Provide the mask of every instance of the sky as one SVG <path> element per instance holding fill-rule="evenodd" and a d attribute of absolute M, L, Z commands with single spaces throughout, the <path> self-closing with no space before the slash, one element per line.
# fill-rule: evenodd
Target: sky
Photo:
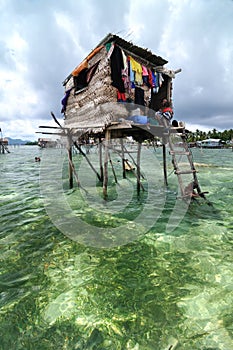
<path fill-rule="evenodd" d="M 220 131 L 233 128 L 233 0 L 120 0 L 116 1 L 98 0 L 0 0 L 0 126 L 3 136 L 28 140 L 37 140 L 41 135 L 36 133 L 39 125 L 55 125 L 49 111 L 54 112 L 58 119 L 62 122 L 61 101 L 64 95 L 63 81 L 71 72 L 108 33 L 116 34 L 137 45 L 147 49 L 169 61 L 164 67 L 175 70 L 181 68 L 182 72 L 177 75 L 173 82 L 173 99 L 175 119 L 184 121 L 189 129 L 206 131 L 216 129 Z"/>

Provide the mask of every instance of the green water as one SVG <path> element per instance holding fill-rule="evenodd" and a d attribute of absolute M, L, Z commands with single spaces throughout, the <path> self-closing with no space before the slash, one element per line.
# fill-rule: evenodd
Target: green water
<path fill-rule="evenodd" d="M 203 191 L 210 192 L 207 196 L 212 205 L 199 200 L 192 204 L 177 227 L 171 232 L 165 228 L 174 204 L 176 188 L 174 176 L 168 168 L 170 189 L 166 194 L 166 199 L 157 201 L 155 207 L 157 220 L 145 234 L 141 220 L 136 229 L 142 229 L 142 233 L 122 245 L 102 248 L 95 244 L 84 244 L 69 238 L 55 226 L 44 207 L 45 193 L 41 193 L 40 174 L 43 163 L 34 163 L 34 156 L 48 157 L 50 150 L 40 150 L 36 147 L 24 146 L 12 149 L 10 154 L 0 155 L 0 247 L 1 251 L 0 298 L 0 350 L 74 349 L 83 350 L 166 350 L 170 349 L 185 350 L 233 350 L 233 272 L 232 268 L 233 222 L 232 190 L 233 154 L 232 150 L 193 150 L 194 159 L 197 163 L 198 177 Z M 127 218 L 129 218 L 129 233 L 147 200 L 152 204 L 154 199 L 148 195 L 146 190 L 139 199 L 133 193 L 123 212 L 118 207 L 117 185 L 111 187 L 109 203 L 116 203 L 110 216 L 104 210 L 104 205 L 101 198 L 99 208 L 89 208 L 84 199 L 80 200 L 80 191 L 75 187 L 72 191 L 68 189 L 65 166 L 63 188 L 74 214 L 96 227 L 115 227 L 122 225 L 128 228 Z M 155 151 L 158 160 L 162 160 L 161 149 Z M 101 188 L 97 186 L 97 196 L 101 197 Z M 74 155 L 74 161 L 78 164 L 80 156 Z M 121 189 L 125 183 L 119 179 Z M 128 181 L 135 183 L 132 175 Z M 121 239 L 125 237 L 123 227 Z M 157 188 L 154 193 L 159 198 Z M 51 165 L 54 160 L 51 155 Z"/>

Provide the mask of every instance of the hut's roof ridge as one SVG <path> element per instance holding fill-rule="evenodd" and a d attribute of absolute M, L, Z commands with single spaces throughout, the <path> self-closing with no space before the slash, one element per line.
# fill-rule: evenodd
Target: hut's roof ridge
<path fill-rule="evenodd" d="M 114 42 L 122 48 L 122 49 L 127 51 L 139 57 L 140 57 L 149 63 L 153 66 L 162 66 L 168 63 L 168 61 L 164 59 L 160 56 L 153 54 L 150 50 L 134 45 L 132 41 L 127 41 L 124 39 L 115 34 L 110 33 L 96 46 L 104 45 L 110 42 Z"/>
<path fill-rule="evenodd" d="M 141 64 L 145 65 L 150 66 L 158 71 L 160 70 L 160 71 L 165 73 L 174 78 L 174 75 L 172 71 L 165 68 L 162 66 L 168 63 L 168 61 L 164 59 L 160 56 L 158 56 L 154 54 L 149 50 L 138 46 L 133 44 L 131 41 L 127 41 L 124 39 L 115 34 L 110 33 L 104 37 L 95 48 L 93 51 L 97 48 L 107 44 L 108 43 L 113 42 L 123 49 L 128 55 L 130 55 L 140 62 Z M 70 73 L 68 77 L 63 81 L 63 85 L 65 85 L 72 75 L 72 73 Z"/>

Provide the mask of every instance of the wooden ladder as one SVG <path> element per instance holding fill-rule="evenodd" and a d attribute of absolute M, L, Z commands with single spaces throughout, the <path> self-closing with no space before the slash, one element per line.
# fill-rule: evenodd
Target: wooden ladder
<path fill-rule="evenodd" d="M 206 199 L 205 194 L 206 192 L 202 192 L 198 181 L 197 174 L 197 170 L 196 170 L 193 162 L 192 153 L 190 149 L 186 140 L 185 129 L 180 128 L 173 133 L 168 133 L 167 139 L 169 146 L 170 150 L 170 154 L 172 157 L 172 163 L 174 168 L 174 172 L 177 176 L 181 194 L 181 196 L 184 200 L 190 198 L 195 199 L 199 197 Z M 183 165 L 183 163 L 180 163 L 178 158 L 185 157 L 187 160 L 186 166 Z M 185 184 L 184 177 L 189 174 L 193 176 L 191 176 L 191 181 Z M 179 137 L 179 141 L 178 145 L 173 143 L 172 137 Z"/>

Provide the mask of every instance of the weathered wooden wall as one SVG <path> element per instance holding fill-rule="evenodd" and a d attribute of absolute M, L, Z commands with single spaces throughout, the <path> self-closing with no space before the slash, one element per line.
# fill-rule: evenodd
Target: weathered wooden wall
<path fill-rule="evenodd" d="M 93 127 L 104 126 L 114 119 L 114 117 L 111 110 L 107 110 L 107 108 L 100 108 L 106 103 L 117 101 L 117 90 L 111 84 L 111 73 L 110 64 L 107 58 L 107 53 L 104 46 L 103 49 L 99 52 L 88 62 L 88 66 L 90 67 L 100 60 L 98 67 L 87 88 L 83 91 L 76 93 L 75 94 L 73 78 L 72 76 L 66 84 L 65 90 L 72 88 L 65 113 L 65 126 L 75 128 L 82 127 Z M 120 110 L 123 107 L 119 106 Z"/>

